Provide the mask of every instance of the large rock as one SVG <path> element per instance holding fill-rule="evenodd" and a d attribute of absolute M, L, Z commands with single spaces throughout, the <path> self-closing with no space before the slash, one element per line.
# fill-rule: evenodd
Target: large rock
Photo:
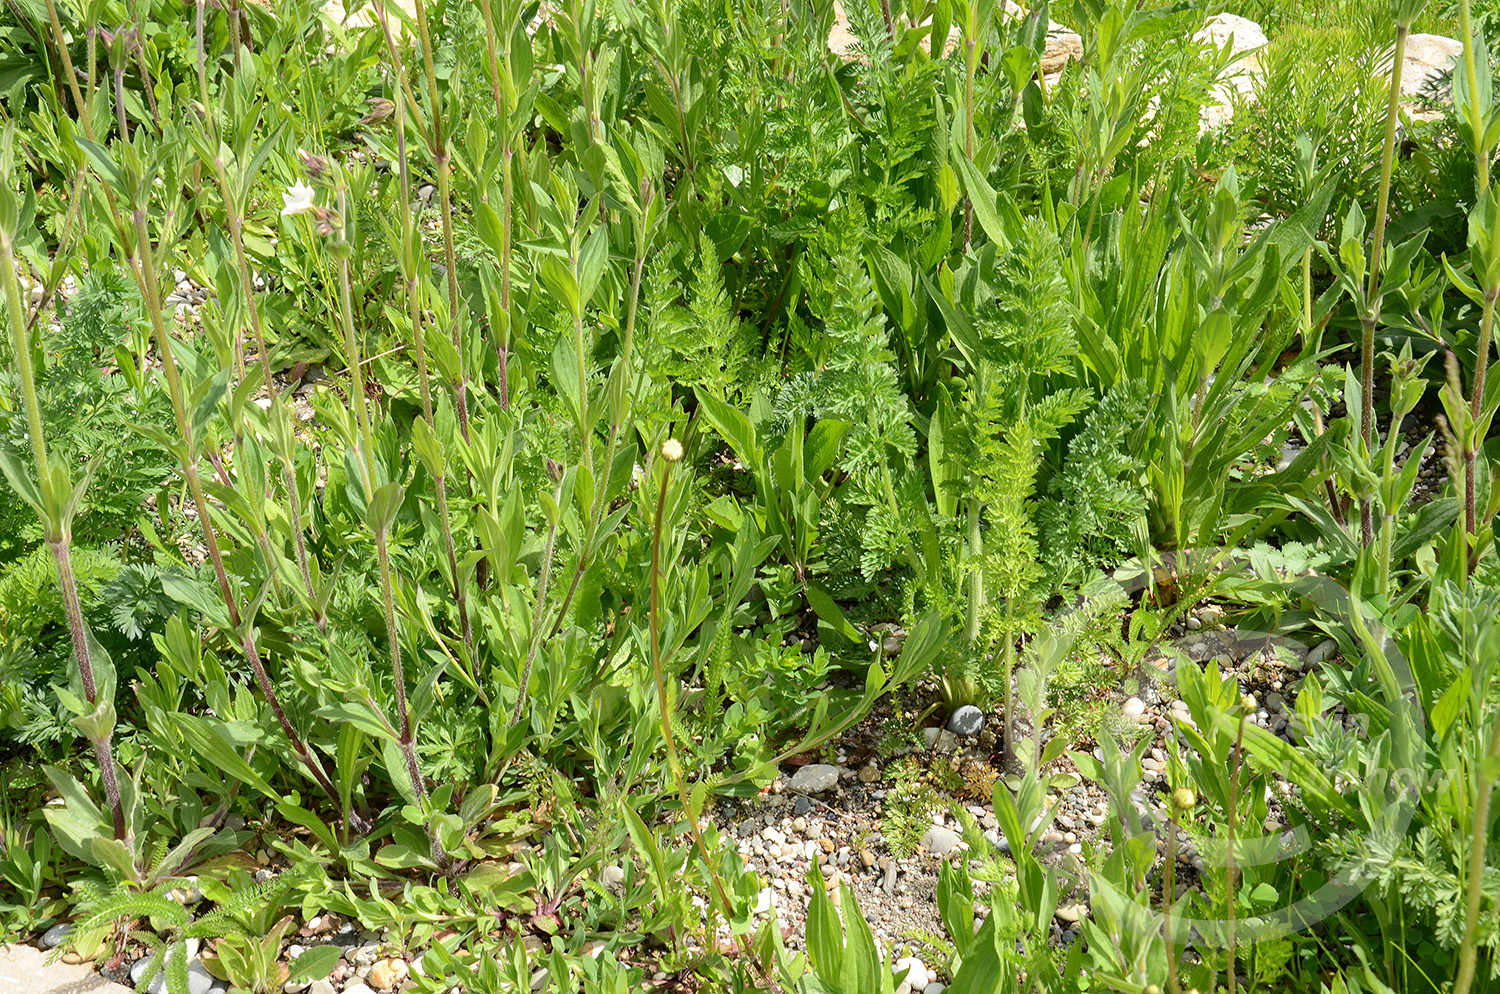
<path fill-rule="evenodd" d="M 1463 45 L 1461 41 L 1437 35 L 1427 34 L 1413 34 L 1408 37 L 1402 67 L 1401 90 L 1405 99 L 1413 99 L 1452 70 L 1453 66 L 1463 60 Z M 1389 72 L 1391 56 L 1388 52 L 1383 62 L 1381 72 L 1382 76 Z"/>
<path fill-rule="evenodd" d="M 1054 76 L 1061 71 L 1068 61 L 1081 59 L 1083 52 L 1082 39 L 1076 32 L 1056 24 L 1049 24 L 1045 50 L 1040 60 L 1043 76 Z M 835 19 L 828 38 L 828 49 L 834 54 L 847 59 L 860 58 L 858 39 L 851 30 L 848 18 L 841 0 L 835 0 Z M 952 53 L 959 45 L 962 35 L 959 28 L 950 28 L 943 54 Z M 1026 9 L 1011 0 L 1004 0 L 1005 15 L 1010 18 L 1025 16 Z M 920 22 L 919 26 L 931 25 L 929 19 Z M 904 24 L 898 23 L 898 29 L 904 30 Z"/>
<path fill-rule="evenodd" d="M 1260 54 L 1269 41 L 1258 23 L 1237 15 L 1222 12 L 1210 19 L 1194 36 L 1195 43 L 1220 49 L 1228 48 L 1233 59 L 1214 84 L 1212 102 L 1204 106 L 1200 125 L 1202 130 L 1214 130 L 1232 119 L 1234 108 L 1238 103 L 1254 99 L 1263 70 Z"/>

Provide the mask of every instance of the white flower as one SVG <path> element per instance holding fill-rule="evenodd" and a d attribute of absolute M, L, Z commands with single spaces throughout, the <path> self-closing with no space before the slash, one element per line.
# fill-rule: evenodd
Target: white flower
<path fill-rule="evenodd" d="M 283 194 L 284 206 L 281 216 L 290 216 L 314 211 L 313 199 L 316 191 L 311 187 L 303 185 L 299 180 L 290 185 Z"/>

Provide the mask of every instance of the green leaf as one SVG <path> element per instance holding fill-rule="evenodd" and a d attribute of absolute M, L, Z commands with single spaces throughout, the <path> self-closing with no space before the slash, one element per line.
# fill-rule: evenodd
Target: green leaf
<path fill-rule="evenodd" d="M 1262 882 L 1251 891 L 1249 896 L 1251 901 L 1258 904 L 1267 905 L 1275 904 L 1279 898 L 1279 894 L 1275 887 L 1266 882 Z"/>
<path fill-rule="evenodd" d="M 273 800 L 279 800 L 280 796 L 239 754 L 232 745 L 219 735 L 219 726 L 210 724 L 207 719 L 183 713 L 170 715 L 174 725 L 192 750 L 232 780 L 238 781 L 259 791 Z"/>
<path fill-rule="evenodd" d="M 290 965 L 289 981 L 299 983 L 307 982 L 324 978 L 330 975 L 337 966 L 342 954 L 341 947 L 331 944 L 309 948 Z"/>
<path fill-rule="evenodd" d="M 997 208 L 997 195 L 972 161 L 961 154 L 958 158 L 959 169 L 962 175 L 965 189 L 974 208 L 974 215 L 989 239 L 1001 253 L 1008 252 L 1015 242 L 1007 233 L 1007 221 L 1013 222 L 1008 226 L 1015 231 L 1019 226 L 1018 219 L 1010 216 L 1016 213 L 1013 205 L 1006 205 L 1010 208 L 1006 213 L 1006 219 L 1002 220 L 1001 208 Z"/>
<path fill-rule="evenodd" d="M 836 633 L 858 644 L 862 639 L 861 634 L 847 619 L 844 613 L 838 606 L 831 595 L 810 581 L 805 584 L 804 591 L 808 603 L 819 619 L 829 625 Z"/>

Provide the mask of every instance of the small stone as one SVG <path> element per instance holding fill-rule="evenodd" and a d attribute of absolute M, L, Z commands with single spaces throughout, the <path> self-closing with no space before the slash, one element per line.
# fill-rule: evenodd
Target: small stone
<path fill-rule="evenodd" d="M 792 777 L 790 786 L 793 791 L 804 794 L 820 793 L 836 786 L 840 772 L 837 767 L 825 764 L 809 764 L 799 769 Z"/>
<path fill-rule="evenodd" d="M 923 728 L 923 735 L 926 743 L 926 747 L 929 751 L 934 748 L 943 729 L 935 726 Z"/>
<path fill-rule="evenodd" d="M 409 973 L 409 967 L 403 959 L 393 957 L 378 961 L 372 967 L 367 977 L 368 984 L 378 990 L 386 990 L 394 987 L 405 981 Z"/>
<path fill-rule="evenodd" d="M 984 725 L 985 721 L 984 713 L 978 707 L 971 705 L 963 705 L 953 712 L 947 724 L 947 731 L 959 736 L 966 736 L 977 735 Z"/>
<path fill-rule="evenodd" d="M 860 768 L 857 775 L 860 782 L 865 783 L 871 783 L 880 781 L 882 777 L 882 773 L 879 767 L 872 763 Z"/>
<path fill-rule="evenodd" d="M 793 814 L 798 816 L 804 815 L 810 811 L 812 807 L 811 803 L 805 796 L 798 796 L 794 801 L 792 807 Z"/>
<path fill-rule="evenodd" d="M 44 950 L 49 950 L 59 946 L 71 933 L 74 926 L 71 922 L 57 923 L 47 930 L 38 941 L 38 946 Z"/>
<path fill-rule="evenodd" d="M 860 861 L 864 867 L 869 868 L 875 865 L 876 859 L 873 853 L 866 849 L 860 851 Z"/>
<path fill-rule="evenodd" d="M 911 983 L 919 983 L 925 986 L 928 978 L 928 970 L 925 964 L 919 959 L 915 957 L 903 957 L 895 962 L 893 966 L 893 972 L 900 973 L 903 969 L 906 970 L 906 982 Z"/>
<path fill-rule="evenodd" d="M 327 977 L 313 981 L 307 988 L 306 994 L 335 994 L 335 989 L 332 982 Z"/>
<path fill-rule="evenodd" d="M 214 979 L 200 960 L 194 959 L 188 963 L 187 972 L 189 994 L 207 994 L 214 984 Z M 167 994 L 165 972 L 159 972 L 147 987 L 148 994 Z"/>
<path fill-rule="evenodd" d="M 1190 615 L 1185 622 L 1187 629 L 1191 631 L 1199 631 L 1202 627 L 1202 622 L 1198 617 Z"/>
<path fill-rule="evenodd" d="M 1307 668 L 1315 668 L 1321 665 L 1332 656 L 1338 647 L 1336 640 L 1328 639 L 1320 643 L 1309 651 L 1304 662 Z"/>
<path fill-rule="evenodd" d="M 946 729 L 942 729 L 938 737 L 936 748 L 939 753 L 950 753 L 956 751 L 959 744 L 957 735 Z"/>
<path fill-rule="evenodd" d="M 1127 718 L 1138 719 L 1145 713 L 1146 707 L 1143 701 L 1136 697 L 1131 697 L 1125 701 L 1123 708 L 1123 713 Z"/>
<path fill-rule="evenodd" d="M 610 864 L 605 866 L 601 873 L 602 880 L 605 886 L 611 890 L 617 891 L 622 887 L 625 877 L 625 870 L 619 865 Z"/>
<path fill-rule="evenodd" d="M 1076 924 L 1087 912 L 1087 906 L 1081 903 L 1074 903 L 1060 906 L 1055 910 L 1055 917 L 1060 921 L 1070 924 Z"/>
<path fill-rule="evenodd" d="M 939 857 L 947 855 L 957 849 L 961 840 L 959 834 L 948 829 L 937 826 L 931 826 L 923 836 L 921 844 L 928 852 Z"/>
<path fill-rule="evenodd" d="M 946 989 L 946 985 L 940 982 L 934 982 L 929 984 L 923 989 L 922 994 L 942 994 Z"/>

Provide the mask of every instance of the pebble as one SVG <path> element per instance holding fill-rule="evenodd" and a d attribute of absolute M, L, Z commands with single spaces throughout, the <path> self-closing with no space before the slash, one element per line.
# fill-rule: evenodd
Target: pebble
<path fill-rule="evenodd" d="M 1131 697 L 1125 701 L 1123 708 L 1124 715 L 1129 718 L 1138 719 L 1145 713 L 1146 707 L 1143 701 L 1136 697 Z"/>
<path fill-rule="evenodd" d="M 1202 622 L 1198 617 L 1189 615 L 1185 623 L 1188 630 L 1197 631 L 1202 628 Z"/>
<path fill-rule="evenodd" d="M 938 982 L 934 982 L 929 984 L 923 989 L 922 994 L 941 994 L 947 989 L 945 984 Z"/>
<path fill-rule="evenodd" d="M 978 707 L 971 705 L 963 705 L 953 712 L 947 724 L 947 730 L 958 736 L 966 736 L 977 735 L 984 725 L 985 721 L 984 713 Z"/>
<path fill-rule="evenodd" d="M 49 950 L 58 946 L 71 934 L 73 927 L 71 922 L 57 923 L 47 930 L 38 941 L 39 947 L 43 950 Z"/>
<path fill-rule="evenodd" d="M 1087 906 L 1081 903 L 1074 903 L 1060 906 L 1055 910 L 1055 916 L 1058 920 L 1071 924 L 1077 923 L 1087 911 Z"/>
<path fill-rule="evenodd" d="M 394 987 L 405 981 L 409 973 L 409 968 L 403 959 L 393 957 L 376 962 L 372 967 L 367 977 L 369 984 L 377 990 L 386 990 Z"/>
<path fill-rule="evenodd" d="M 938 737 L 936 747 L 937 751 L 941 753 L 950 753 L 956 751 L 959 744 L 957 735 L 946 729 L 942 729 Z"/>
<path fill-rule="evenodd" d="M 1314 668 L 1321 665 L 1325 661 L 1337 650 L 1337 642 L 1333 639 L 1327 639 L 1311 649 L 1306 656 L 1305 665 L 1309 668 Z"/>
<path fill-rule="evenodd" d="M 326 978 L 322 978 L 312 982 L 307 989 L 306 994 L 335 994 L 335 989 L 332 982 Z"/>
<path fill-rule="evenodd" d="M 188 963 L 187 972 L 189 994 L 207 994 L 214 985 L 214 979 L 200 960 L 195 958 Z M 165 972 L 159 972 L 152 980 L 147 988 L 148 994 L 167 994 Z"/>
<path fill-rule="evenodd" d="M 937 826 L 931 826 L 924 835 L 921 843 L 924 849 L 936 856 L 945 856 L 958 848 L 961 838 L 957 832 Z"/>
<path fill-rule="evenodd" d="M 371 988 L 365 983 L 359 981 L 355 981 L 343 987 L 343 994 L 374 994 Z"/>
<path fill-rule="evenodd" d="M 805 796 L 798 796 L 793 803 L 792 810 L 794 815 L 804 815 L 810 811 L 812 807 L 811 803 Z"/>
<path fill-rule="evenodd" d="M 612 890 L 619 890 L 623 885 L 625 874 L 624 869 L 618 865 L 611 864 L 604 867 L 601 876 L 606 887 Z"/>
<path fill-rule="evenodd" d="M 872 763 L 860 768 L 857 775 L 860 782 L 865 783 L 871 783 L 880 781 L 882 777 L 882 773 L 878 766 Z"/>
<path fill-rule="evenodd" d="M 927 749 L 930 750 L 934 748 L 943 729 L 935 726 L 923 728 L 923 734 Z"/>
<path fill-rule="evenodd" d="M 822 793 L 836 786 L 839 774 L 838 767 L 825 764 L 810 764 L 800 768 L 791 779 L 790 786 L 793 791 L 804 794 Z"/>

